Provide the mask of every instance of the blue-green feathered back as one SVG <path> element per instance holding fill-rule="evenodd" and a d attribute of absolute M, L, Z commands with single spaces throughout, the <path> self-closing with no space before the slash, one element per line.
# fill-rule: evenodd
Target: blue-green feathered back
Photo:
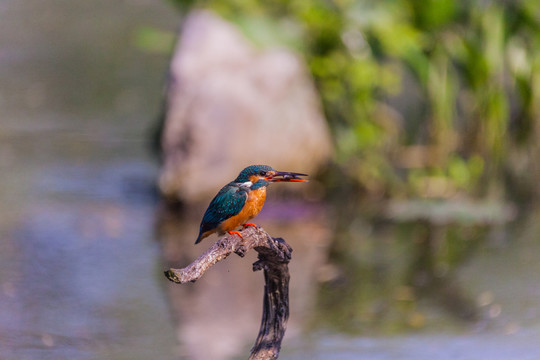
<path fill-rule="evenodd" d="M 250 176 L 255 175 L 261 172 L 262 171 L 271 171 L 275 170 L 270 166 L 266 165 L 251 165 L 242 170 L 238 176 L 235 180 L 235 182 L 237 182 L 241 183 L 249 181 Z"/>
<path fill-rule="evenodd" d="M 239 213 L 245 205 L 248 195 L 248 188 L 237 186 L 233 181 L 220 190 L 211 202 L 204 215 L 200 225 L 200 231 L 196 243 L 200 241 L 202 234 L 219 226 L 220 223 L 233 216 Z"/>

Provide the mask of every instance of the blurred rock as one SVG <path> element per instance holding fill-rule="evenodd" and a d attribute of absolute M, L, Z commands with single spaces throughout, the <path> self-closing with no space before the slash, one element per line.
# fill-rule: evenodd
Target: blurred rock
<path fill-rule="evenodd" d="M 313 83 L 302 61 L 297 56 L 286 50 L 257 50 L 230 24 L 207 11 L 196 11 L 189 15 L 182 28 L 176 51 L 172 58 L 165 119 L 161 141 L 164 159 L 159 184 L 162 193 L 168 197 L 177 198 L 187 201 L 194 201 L 211 196 L 225 183 L 235 178 L 241 169 L 250 164 L 268 164 L 279 170 L 302 172 L 312 174 L 331 157 L 333 149 L 330 136 Z"/>

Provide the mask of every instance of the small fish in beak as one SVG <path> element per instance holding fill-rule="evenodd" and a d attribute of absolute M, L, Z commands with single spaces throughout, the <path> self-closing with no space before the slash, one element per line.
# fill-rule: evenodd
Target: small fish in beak
<path fill-rule="evenodd" d="M 267 180 L 271 182 L 305 182 L 309 181 L 301 178 L 301 176 L 309 176 L 306 174 L 292 172 L 288 172 L 274 171 L 274 172 L 265 178 Z"/>

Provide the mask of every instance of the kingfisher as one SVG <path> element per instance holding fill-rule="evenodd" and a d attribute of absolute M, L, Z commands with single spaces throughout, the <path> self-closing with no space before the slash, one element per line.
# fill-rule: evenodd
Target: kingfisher
<path fill-rule="evenodd" d="M 220 235 L 227 233 L 231 235 L 236 234 L 241 237 L 243 236 L 237 231 L 233 231 L 241 225 L 244 227 L 257 225 L 248 222 L 260 212 L 264 204 L 266 197 L 266 187 L 273 182 L 306 182 L 308 181 L 299 177 L 308 175 L 300 173 L 275 171 L 272 167 L 265 165 L 251 165 L 242 170 L 239 174 L 236 179 L 224 186 L 213 199 L 207 209 L 200 224 L 200 231 L 195 243 L 196 244 L 213 233 L 217 233 Z"/>

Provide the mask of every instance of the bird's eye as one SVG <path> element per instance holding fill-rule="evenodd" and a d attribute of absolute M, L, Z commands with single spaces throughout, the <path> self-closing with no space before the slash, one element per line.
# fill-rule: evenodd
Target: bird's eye
<path fill-rule="evenodd" d="M 261 171 L 260 174 L 262 176 L 266 176 L 267 172 L 265 171 Z"/>

